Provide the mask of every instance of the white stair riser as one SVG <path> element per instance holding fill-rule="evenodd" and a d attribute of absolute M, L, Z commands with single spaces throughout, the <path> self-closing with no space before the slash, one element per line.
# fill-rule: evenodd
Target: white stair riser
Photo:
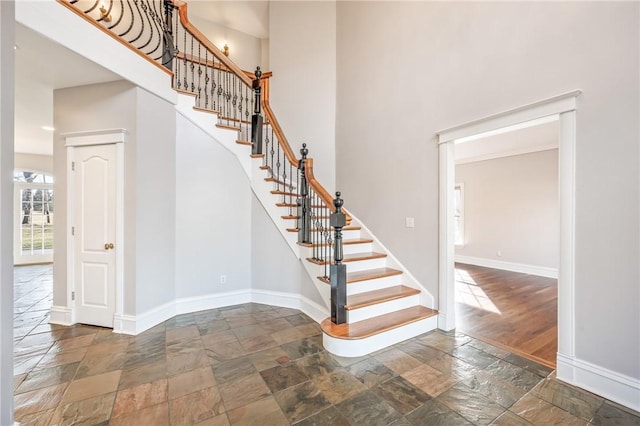
<path fill-rule="evenodd" d="M 386 288 L 388 287 L 400 285 L 402 279 L 402 275 L 396 275 L 370 280 L 361 281 L 347 284 L 347 294 L 350 295 L 370 291 Z"/>
<path fill-rule="evenodd" d="M 386 266 L 386 262 L 385 258 L 377 258 L 373 259 L 370 259 L 351 262 L 344 262 L 345 265 L 347 265 L 347 272 L 352 272 L 365 270 L 372 269 L 383 268 Z"/>
<path fill-rule="evenodd" d="M 362 244 L 343 244 L 343 253 L 346 254 L 351 254 L 367 252 L 371 252 L 373 251 L 372 246 L 373 248 L 373 243 L 364 243 Z"/>
<path fill-rule="evenodd" d="M 345 357 L 356 357 L 363 356 L 411 338 L 428 332 L 437 328 L 437 315 L 418 321 L 363 339 L 355 339 L 353 340 L 333 338 L 323 333 L 323 345 L 326 350 L 335 355 Z"/>
<path fill-rule="evenodd" d="M 378 316 L 419 305 L 419 294 L 410 296 L 392 300 L 382 303 L 347 311 L 347 322 L 351 324 L 352 323 Z"/>

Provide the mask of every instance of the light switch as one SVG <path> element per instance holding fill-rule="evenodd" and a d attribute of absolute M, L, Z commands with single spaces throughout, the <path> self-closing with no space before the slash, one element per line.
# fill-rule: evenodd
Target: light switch
<path fill-rule="evenodd" d="M 405 220 L 405 227 L 410 228 L 414 228 L 415 226 L 415 221 L 413 217 L 406 217 Z"/>

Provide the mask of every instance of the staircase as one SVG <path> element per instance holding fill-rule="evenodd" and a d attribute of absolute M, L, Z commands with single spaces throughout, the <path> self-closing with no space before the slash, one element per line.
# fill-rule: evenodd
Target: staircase
<path fill-rule="evenodd" d="M 321 321 L 324 347 L 330 352 L 339 356 L 352 357 L 364 355 L 434 329 L 437 325 L 437 312 L 427 306 L 434 306 L 434 299 L 353 214 L 346 213 L 346 226 L 335 233 L 329 224 L 331 216 L 340 213 L 340 206 L 313 175 L 313 160 L 307 157 L 306 145 L 302 148 L 300 160 L 295 156 L 268 102 L 270 73 L 242 71 L 187 21 L 187 4 L 176 1 L 160 0 L 148 1 L 147 18 L 133 14 L 120 20 L 118 14 L 126 14 L 126 7 L 119 11 L 117 3 L 112 3 L 109 10 L 99 11 L 90 7 L 83 11 L 78 0 L 58 0 L 65 6 L 114 37 L 119 29 L 105 20 L 106 14 L 112 15 L 111 22 L 124 22 L 135 32 L 149 28 L 150 34 L 144 47 L 120 40 L 129 48 L 133 48 L 172 75 L 173 87 L 179 94 L 177 109 L 190 116 L 197 125 L 218 140 L 236 139 L 233 150 L 251 181 L 252 189 L 286 240 L 295 256 L 302 261 L 326 305 L 327 311 L 338 306 L 330 288 L 341 280 L 331 279 L 333 267 L 341 263 L 346 266 L 346 284 L 345 322 L 337 325 L 330 317 Z M 155 46 L 154 51 L 144 51 L 147 45 Z"/>

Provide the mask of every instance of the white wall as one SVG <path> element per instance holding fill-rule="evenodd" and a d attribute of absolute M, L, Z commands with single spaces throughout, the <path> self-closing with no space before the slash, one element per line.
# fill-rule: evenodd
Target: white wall
<path fill-rule="evenodd" d="M 177 135 L 176 148 L 176 220 L 175 265 L 176 298 L 196 297 L 216 293 L 236 291 L 251 288 L 251 191 L 247 177 L 234 155 L 181 115 L 177 115 L 176 122 Z M 220 284 L 220 275 L 226 275 L 226 284 Z"/>
<path fill-rule="evenodd" d="M 140 88 L 136 88 L 136 118 L 135 205 L 134 216 L 125 216 L 129 218 L 135 218 L 135 262 L 136 313 L 140 314 L 175 299 L 174 273 L 175 258 L 176 162 L 176 140 L 175 109 L 173 105 Z"/>
<path fill-rule="evenodd" d="M 14 153 L 14 169 L 17 170 L 45 172 L 49 174 L 53 174 L 53 155 L 45 155 L 21 153 Z"/>
<path fill-rule="evenodd" d="M 463 247 L 456 247 L 456 255 L 485 260 L 520 264 L 557 270 L 559 257 L 558 162 L 558 149 L 521 155 L 511 156 L 485 161 L 456 165 L 456 183 L 464 183 L 464 223 L 465 243 Z"/>
<path fill-rule="evenodd" d="M 576 358 L 637 380 L 640 376 L 640 301 L 639 156 L 639 10 L 639 3 L 589 2 L 337 2 L 337 181 L 345 196 L 345 206 L 355 213 L 438 299 L 438 156 L 435 133 L 447 128 L 576 89 L 582 89 L 577 116 L 576 189 L 576 246 L 575 339 Z M 404 216 L 415 216 L 416 228 L 404 229 Z"/>
<path fill-rule="evenodd" d="M 313 158 L 316 175 L 320 183 L 333 193 L 335 186 L 335 141 L 336 83 L 336 2 L 297 2 L 275 1 L 270 3 L 270 24 L 269 53 L 270 69 L 273 73 L 271 80 L 271 94 L 270 103 L 297 158 L 302 144 L 306 142 L 310 151 L 309 156 Z"/>
<path fill-rule="evenodd" d="M 14 154 L 13 150 L 14 130 L 14 33 L 15 24 L 14 17 L 14 3 L 8 1 L 0 2 L 0 97 L 2 101 L 0 105 L 0 141 L 0 168 L 1 172 L 0 187 L 0 292 L 0 359 L 0 425 L 7 426 L 13 424 L 13 281 L 13 184 L 12 178 Z"/>
<path fill-rule="evenodd" d="M 215 46 L 222 50 L 226 40 L 230 52 L 229 58 L 241 68 L 246 71 L 254 71 L 259 64 L 265 70 L 262 60 L 262 39 L 250 35 L 212 22 L 202 17 L 196 16 L 190 16 L 194 14 L 189 13 L 189 21 L 208 38 Z"/>

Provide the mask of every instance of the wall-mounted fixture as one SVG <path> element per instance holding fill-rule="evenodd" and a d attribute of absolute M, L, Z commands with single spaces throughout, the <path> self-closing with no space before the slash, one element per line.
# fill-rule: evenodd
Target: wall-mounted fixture
<path fill-rule="evenodd" d="M 105 4 L 101 4 L 99 9 L 100 13 L 101 20 L 105 22 L 111 22 L 112 17 L 111 16 L 111 15 L 104 5 Z"/>
<path fill-rule="evenodd" d="M 228 57 L 229 55 L 229 48 L 226 42 L 225 41 L 224 46 L 222 49 L 222 53 L 226 56 Z"/>

